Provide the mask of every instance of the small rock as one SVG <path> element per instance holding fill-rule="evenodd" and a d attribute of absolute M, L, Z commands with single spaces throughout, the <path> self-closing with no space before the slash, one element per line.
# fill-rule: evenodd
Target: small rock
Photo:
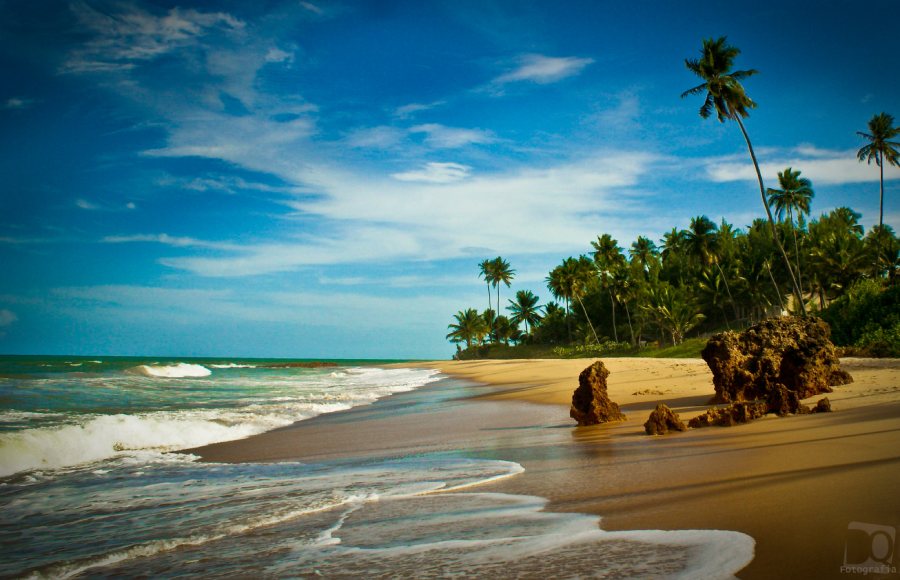
<path fill-rule="evenodd" d="M 766 403 L 748 403 L 744 402 L 733 404 L 721 409 L 714 408 L 709 410 L 705 413 L 691 419 L 688 424 L 692 428 L 700 428 L 710 426 L 734 426 L 741 423 L 747 423 L 764 415 L 768 409 Z"/>
<path fill-rule="evenodd" d="M 573 392 L 572 405 L 570 411 L 570 417 L 576 420 L 579 426 L 584 426 L 613 421 L 623 421 L 627 418 L 621 411 L 618 405 L 608 398 L 606 379 L 610 373 L 601 361 L 597 361 L 582 371 L 579 376 L 579 387 Z"/>
<path fill-rule="evenodd" d="M 833 412 L 830 403 L 829 399 L 826 397 L 819 400 L 814 408 L 809 412 L 813 413 Z"/>
<path fill-rule="evenodd" d="M 680 421 L 679 416 L 663 404 L 659 404 L 656 408 L 650 415 L 644 427 L 648 435 L 664 435 L 670 431 L 686 431 L 686 426 Z"/>

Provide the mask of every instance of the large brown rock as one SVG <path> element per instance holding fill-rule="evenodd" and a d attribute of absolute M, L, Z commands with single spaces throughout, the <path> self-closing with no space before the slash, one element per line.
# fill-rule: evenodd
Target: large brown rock
<path fill-rule="evenodd" d="M 834 346 L 830 340 L 830 327 L 822 319 L 785 316 L 769 318 L 739 334 L 728 332 L 716 334 L 708 342 L 701 355 L 712 371 L 716 394 L 707 404 L 731 403 L 767 399 L 777 400 L 785 408 L 798 408 L 780 390 L 785 389 L 799 400 L 821 393 L 832 392 L 832 386 L 852 383 L 852 377 L 840 368 Z"/>
<path fill-rule="evenodd" d="M 579 376 L 579 385 L 573 394 L 570 416 L 577 421 L 579 426 L 592 425 L 605 422 L 627 420 L 626 416 L 622 414 L 618 405 L 610 400 L 607 393 L 607 386 L 606 382 L 609 372 L 601 361 L 597 361 L 582 371 Z"/>
<path fill-rule="evenodd" d="M 671 431 L 686 431 L 687 428 L 676 413 L 663 404 L 659 404 L 651 413 L 644 427 L 648 435 L 664 435 Z"/>

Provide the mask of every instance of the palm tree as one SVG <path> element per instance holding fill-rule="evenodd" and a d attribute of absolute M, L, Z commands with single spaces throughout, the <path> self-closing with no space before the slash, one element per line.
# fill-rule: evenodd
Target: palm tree
<path fill-rule="evenodd" d="M 540 299 L 529 290 L 519 290 L 516 294 L 516 301 L 509 300 L 510 305 L 506 308 L 513 314 L 510 318 L 511 322 L 518 324 L 523 322 L 525 326 L 525 332 L 528 333 L 529 323 L 534 326 L 540 323 L 540 307 L 536 305 Z"/>
<path fill-rule="evenodd" d="M 479 277 L 484 277 L 487 287 L 489 302 L 489 309 L 492 309 L 490 288 L 495 279 L 493 269 L 493 261 L 486 259 L 479 263 Z"/>
<path fill-rule="evenodd" d="M 510 268 L 510 264 L 499 256 L 491 262 L 493 278 L 493 283 L 497 289 L 497 297 L 498 311 L 500 306 L 500 284 L 502 283 L 509 287 L 516 271 Z"/>
<path fill-rule="evenodd" d="M 874 159 L 880 170 L 880 202 L 879 229 L 883 224 L 883 210 L 884 188 L 883 170 L 885 160 L 892 165 L 900 167 L 900 154 L 895 147 L 900 147 L 900 143 L 889 140 L 900 135 L 900 128 L 893 127 L 894 117 L 883 112 L 879 115 L 876 115 L 867 123 L 870 133 L 856 132 L 861 136 L 870 141 L 870 143 L 861 148 L 857 154 L 859 162 L 866 160 L 868 165 Z M 878 277 L 878 263 L 880 256 L 880 244 L 878 244 L 876 253 L 875 270 L 875 276 Z"/>
<path fill-rule="evenodd" d="M 786 212 L 792 234 L 795 247 L 795 256 L 798 285 L 803 292 L 801 271 L 799 257 L 799 249 L 796 232 L 793 221 L 793 212 L 797 213 L 798 217 L 804 214 L 809 215 L 810 211 L 810 201 L 815 196 L 809 179 L 800 177 L 801 171 L 793 171 L 789 166 L 785 171 L 777 173 L 780 189 L 767 188 L 769 206 L 774 208 L 778 219 L 783 219 Z"/>
<path fill-rule="evenodd" d="M 595 251 L 593 254 L 597 270 L 600 274 L 601 280 L 609 293 L 612 309 L 612 324 L 614 332 L 614 340 L 618 342 L 615 318 L 615 306 L 616 302 L 613 295 L 610 282 L 610 276 L 617 268 L 625 265 L 626 259 L 617 245 L 617 241 L 608 234 L 599 235 L 596 242 L 590 242 Z"/>
<path fill-rule="evenodd" d="M 700 116 L 705 120 L 715 111 L 719 121 L 733 120 L 737 122 L 745 139 L 758 179 L 761 197 L 769 222 L 776 245 L 789 271 L 794 292 L 805 317 L 806 312 L 801 293 L 787 257 L 776 232 L 773 218 L 766 199 L 765 188 L 753 148 L 741 119 L 749 116 L 748 109 L 756 108 L 756 104 L 746 94 L 740 82 L 759 72 L 755 70 L 737 71 L 731 72 L 735 59 L 741 50 L 726 43 L 727 38 L 723 36 L 718 39 L 703 39 L 702 59 L 685 59 L 686 67 L 705 82 L 683 93 L 681 98 L 706 92 L 705 100 L 699 111 Z"/>
<path fill-rule="evenodd" d="M 451 331 L 446 337 L 452 342 L 466 342 L 468 348 L 470 348 L 473 340 L 480 340 L 487 332 L 487 326 L 484 320 L 475 309 L 468 309 L 464 312 L 460 310 L 454 317 L 456 320 L 456 324 L 451 324 L 447 326 Z"/>
<path fill-rule="evenodd" d="M 684 334 L 705 319 L 704 315 L 700 313 L 691 299 L 687 296 L 682 288 L 676 289 L 665 282 L 651 289 L 648 294 L 648 304 L 643 308 L 652 313 L 658 325 L 663 332 L 667 331 L 672 335 L 673 347 L 683 341 Z"/>
<path fill-rule="evenodd" d="M 698 259 L 702 268 L 715 264 L 721 277 L 735 313 L 737 319 L 737 310 L 724 272 L 719 263 L 719 255 L 720 245 L 717 227 L 707 216 L 698 216 L 691 219 L 689 229 L 683 235 L 685 246 L 688 254 Z M 726 326 L 728 325 L 726 316 Z"/>
<path fill-rule="evenodd" d="M 632 260 L 637 259 L 642 266 L 644 270 L 647 270 L 652 259 L 657 256 L 659 253 L 653 241 L 645 237 L 639 236 L 635 242 L 633 242 L 629 251 Z"/>
<path fill-rule="evenodd" d="M 565 259 L 562 264 L 554 269 L 546 279 L 548 287 L 555 296 L 566 300 L 568 313 L 570 300 L 577 300 L 581 306 L 595 339 L 599 343 L 596 333 L 581 299 L 585 293 L 587 284 L 594 276 L 596 271 L 590 259 L 581 255 L 578 259 L 570 258 Z M 569 333 L 569 340 L 572 341 L 571 326 L 567 315 L 567 326 Z"/>

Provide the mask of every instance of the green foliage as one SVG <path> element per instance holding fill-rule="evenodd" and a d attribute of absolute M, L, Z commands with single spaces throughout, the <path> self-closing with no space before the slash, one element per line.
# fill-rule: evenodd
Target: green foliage
<path fill-rule="evenodd" d="M 900 356 L 900 286 L 893 286 L 883 289 L 879 282 L 871 280 L 864 280 L 851 287 L 848 292 L 830 304 L 830 305 L 818 315 L 832 327 L 832 341 L 839 346 L 855 347 L 864 350 L 859 354 L 868 354 L 872 356 Z"/>

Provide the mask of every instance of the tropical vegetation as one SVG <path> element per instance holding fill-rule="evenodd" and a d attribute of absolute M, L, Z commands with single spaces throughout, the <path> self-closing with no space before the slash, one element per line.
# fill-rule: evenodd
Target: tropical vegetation
<path fill-rule="evenodd" d="M 566 357 L 623 354 L 643 356 L 665 351 L 668 356 L 697 356 L 707 334 L 719 330 L 743 328 L 769 316 L 785 313 L 820 315 L 832 325 L 836 344 L 878 355 L 900 356 L 900 271 L 900 242 L 891 227 L 883 223 L 884 163 L 900 167 L 900 130 L 887 112 L 876 115 L 868 122 L 868 132 L 857 133 L 868 142 L 857 153 L 858 161 L 875 162 L 881 170 L 879 223 L 866 234 L 857 211 L 842 206 L 811 218 L 814 184 L 791 166 L 777 173 L 778 188 L 766 188 L 744 121 L 756 106 L 740 82 L 759 73 L 755 70 L 732 70 L 740 51 L 723 38 L 703 40 L 700 59 L 685 59 L 685 66 L 703 82 L 680 96 L 705 95 L 698 114 L 705 119 L 715 114 L 720 122 L 733 121 L 739 126 L 755 169 L 765 215 L 742 228 L 701 215 L 664 233 L 656 245 L 651 237 L 640 236 L 625 249 L 608 232 L 597 236 L 578 257 L 566 257 L 543 279 L 552 299 L 542 305 L 532 289 L 521 289 L 501 306 L 500 285 L 510 288 L 516 273 L 502 257 L 480 261 L 479 274 L 487 284 L 488 308 L 480 313 L 472 308 L 457 313 L 446 338 L 458 344 L 457 358 L 532 356 Z M 781 242 L 788 239 L 790 257 Z"/>

